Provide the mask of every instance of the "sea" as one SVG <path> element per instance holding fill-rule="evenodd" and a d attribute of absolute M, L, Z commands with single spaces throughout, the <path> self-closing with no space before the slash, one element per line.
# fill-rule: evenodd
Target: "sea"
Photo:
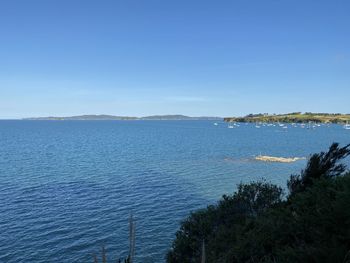
<path fill-rule="evenodd" d="M 166 253 L 170 248 L 180 224 L 191 212 L 215 203 L 225 194 L 232 194 L 237 188 L 237 184 L 260 180 L 278 184 L 286 190 L 286 183 L 290 175 L 299 173 L 305 166 L 307 159 L 289 163 L 261 162 L 253 158 L 259 155 L 308 158 L 312 153 L 324 151 L 335 141 L 343 145 L 350 143 L 350 131 L 339 125 L 324 125 L 312 127 L 286 124 L 286 128 L 276 125 L 234 124 L 230 129 L 227 123 L 210 121 L 38 121 L 2 120 L 0 124 L 0 262 L 8 263 L 93 262 L 93 254 L 101 256 L 101 247 L 105 247 L 109 262 L 115 262 L 118 257 L 125 257 L 128 253 L 129 219 L 131 214 L 135 223 L 135 263 L 165 262 Z"/>

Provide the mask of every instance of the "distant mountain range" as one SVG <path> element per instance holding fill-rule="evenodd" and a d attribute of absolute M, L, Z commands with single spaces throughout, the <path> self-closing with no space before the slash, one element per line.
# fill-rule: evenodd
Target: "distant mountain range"
<path fill-rule="evenodd" d="M 57 117 L 37 117 L 25 118 L 21 120 L 83 120 L 137 120 L 223 120 L 223 118 L 219 117 L 193 117 L 182 115 L 159 115 L 140 117 L 119 116 L 109 115 L 79 115 L 79 116 Z"/>

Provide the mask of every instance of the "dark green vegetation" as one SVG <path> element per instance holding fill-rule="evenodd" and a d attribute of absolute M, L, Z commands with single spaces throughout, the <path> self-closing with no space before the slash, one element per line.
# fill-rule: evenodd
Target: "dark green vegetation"
<path fill-rule="evenodd" d="M 298 175 L 292 175 L 288 183 L 289 194 L 284 195 L 282 188 L 266 182 L 255 182 L 248 184 L 240 184 L 237 191 L 232 196 L 225 196 L 216 204 L 195 212 L 183 221 L 167 257 L 167 262 L 174 263 L 208 262 L 308 262 L 350 262 L 350 173 L 341 161 L 350 154 L 350 145 L 342 147 L 335 143 L 328 150 L 311 156 L 305 169 Z"/>
<path fill-rule="evenodd" d="M 229 122 L 274 122 L 295 123 L 306 123 L 310 122 L 319 123 L 345 123 L 350 122 L 350 114 L 339 114 L 317 113 L 312 113 L 308 112 L 304 113 L 298 112 L 283 114 L 275 114 L 271 115 L 267 114 L 250 114 L 244 117 L 230 117 L 224 118 L 224 121 Z"/>
<path fill-rule="evenodd" d="M 59 117 L 42 117 L 26 118 L 22 120 L 54 120 L 52 121 L 59 120 L 221 120 L 224 118 L 216 117 L 192 117 L 181 115 L 158 115 L 142 117 L 117 116 L 109 115 L 79 115 L 81 116 Z"/>

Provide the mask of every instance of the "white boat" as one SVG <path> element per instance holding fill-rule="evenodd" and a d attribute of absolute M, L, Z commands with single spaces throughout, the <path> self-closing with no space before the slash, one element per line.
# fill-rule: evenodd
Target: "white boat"
<path fill-rule="evenodd" d="M 307 128 L 308 129 L 315 129 L 315 124 L 314 126 L 313 122 L 309 121 Z"/>
<path fill-rule="evenodd" d="M 235 127 L 232 125 L 228 125 L 228 129 L 229 128 L 231 129 Z"/>
<path fill-rule="evenodd" d="M 219 125 L 217 124 L 219 123 L 214 123 L 215 126 Z"/>
<path fill-rule="evenodd" d="M 344 125 L 344 129 L 350 130 L 350 125 L 347 121 L 347 124 Z"/>

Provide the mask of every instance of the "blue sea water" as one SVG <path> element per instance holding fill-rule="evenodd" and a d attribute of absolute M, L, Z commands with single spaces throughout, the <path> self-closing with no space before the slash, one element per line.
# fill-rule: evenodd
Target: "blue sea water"
<path fill-rule="evenodd" d="M 224 122 L 215 127 L 211 121 L 0 121 L 0 262 L 12 263 L 27 262 L 93 262 L 92 254 L 99 253 L 101 246 L 105 245 L 110 260 L 127 255 L 128 243 L 128 214 L 133 213 L 136 223 L 136 262 L 163 262 L 180 222 L 192 211 L 214 203 L 224 194 L 234 193 L 237 183 L 262 179 L 284 186 L 290 174 L 299 172 L 305 166 L 306 160 L 289 163 L 269 163 L 254 161 L 253 157 L 260 154 L 289 157 L 307 157 L 312 153 L 327 149 L 331 142 L 350 143 L 350 132 L 339 125 L 324 126 L 313 129 L 270 127 L 257 128 L 249 123 L 230 130 Z"/>

